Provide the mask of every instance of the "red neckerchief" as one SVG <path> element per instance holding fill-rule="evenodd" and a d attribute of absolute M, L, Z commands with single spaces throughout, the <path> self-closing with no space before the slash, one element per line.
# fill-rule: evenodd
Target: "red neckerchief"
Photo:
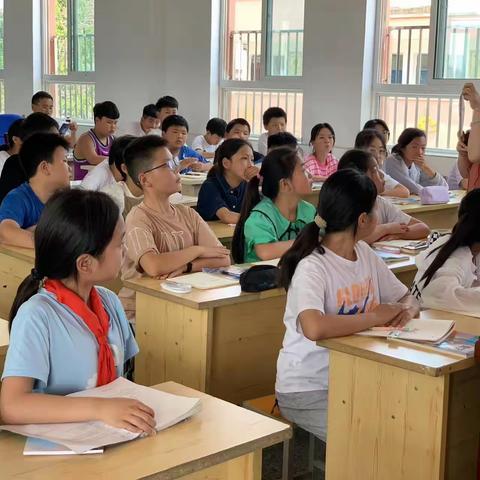
<path fill-rule="evenodd" d="M 75 293 L 58 280 L 46 280 L 44 286 L 46 290 L 56 295 L 58 302 L 68 307 L 85 322 L 88 327 L 95 336 L 99 345 L 97 386 L 105 385 L 116 379 L 116 371 L 113 354 L 108 341 L 109 321 L 109 317 L 104 307 L 100 297 L 96 289 L 92 287 L 89 297 L 91 308 Z"/>

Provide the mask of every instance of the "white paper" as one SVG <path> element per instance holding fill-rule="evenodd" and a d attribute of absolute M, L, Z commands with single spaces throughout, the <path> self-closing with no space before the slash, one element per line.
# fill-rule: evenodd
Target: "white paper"
<path fill-rule="evenodd" d="M 77 453 L 82 453 L 92 449 L 136 439 L 139 435 L 126 430 L 111 427 L 99 421 L 93 422 L 49 424 L 13 425 L 1 425 L 0 429 L 6 430 L 26 436 L 39 438 L 63 445 Z M 155 411 L 156 431 L 165 429 L 199 412 L 201 407 L 200 399 L 194 398 L 177 396 L 139 385 L 138 385 L 121 377 L 107 385 L 69 395 L 76 397 L 125 398 L 136 399 L 147 405 Z"/>

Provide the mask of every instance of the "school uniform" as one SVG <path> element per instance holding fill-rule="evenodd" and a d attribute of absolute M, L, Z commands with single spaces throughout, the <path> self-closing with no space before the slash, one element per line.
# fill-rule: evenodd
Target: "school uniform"
<path fill-rule="evenodd" d="M 192 157 L 195 158 L 202 163 L 211 163 L 200 154 L 188 146 L 184 144 L 181 148 L 178 154 L 173 158 L 172 163 L 174 168 L 179 166 L 181 161 L 186 158 Z M 183 174 L 188 173 L 192 171 L 191 167 L 180 170 L 180 173 Z"/>
<path fill-rule="evenodd" d="M 265 196 L 252 210 L 244 225 L 244 235 L 245 239 L 244 254 L 244 262 L 251 262 L 260 261 L 260 258 L 256 255 L 254 247 L 258 244 L 265 244 L 291 240 L 295 239 L 305 225 L 312 222 L 316 214 L 316 210 L 313 205 L 302 200 L 298 203 L 296 220 L 291 222 L 283 216 L 278 208 L 272 200 Z"/>
<path fill-rule="evenodd" d="M 7 219 L 15 221 L 22 229 L 26 229 L 37 224 L 42 212 L 44 208 L 44 205 L 32 189 L 29 183 L 25 182 L 10 192 L 3 201 L 0 206 L 0 222 Z"/>
<path fill-rule="evenodd" d="M 197 211 L 205 221 L 218 220 L 216 213 L 220 208 L 226 208 L 233 212 L 240 213 L 242 202 L 247 186 L 247 181 L 242 181 L 237 187 L 232 188 L 228 183 L 223 175 L 218 173 L 208 177 L 202 185 L 198 194 Z"/>
<path fill-rule="evenodd" d="M 201 154 L 202 152 L 215 153 L 215 152 L 219 146 L 223 143 L 222 139 L 218 144 L 214 145 L 208 143 L 204 136 L 205 135 L 200 135 L 196 137 L 195 137 L 193 141 L 192 140 L 191 148 Z"/>
<path fill-rule="evenodd" d="M 435 174 L 432 178 L 428 177 L 424 172 L 413 163 L 409 168 L 401 156 L 398 154 L 391 154 L 385 161 L 385 171 L 388 174 L 400 183 L 409 189 L 410 193 L 415 195 L 419 195 L 423 187 L 432 186 L 443 186 L 448 188 L 448 185 L 445 179 L 437 172 Z"/>
<path fill-rule="evenodd" d="M 13 322 L 8 350 L 2 379 L 9 377 L 26 377 L 34 379 L 33 392 L 62 395 L 97 387 L 98 363 L 98 340 L 83 320 L 67 306 L 59 302 L 54 294 L 42 288 L 32 297 L 21 306 Z M 117 376 L 124 376 L 124 363 L 138 353 L 138 347 L 117 296 L 113 292 L 101 287 L 96 288 L 109 319 L 108 342 L 112 351 Z"/>
<path fill-rule="evenodd" d="M 101 190 L 109 185 L 116 183 L 116 180 L 110 168 L 109 161 L 107 158 L 90 170 L 81 182 L 80 187 L 85 190 L 89 190 L 96 191 Z"/>
<path fill-rule="evenodd" d="M 261 155 L 265 156 L 267 154 L 268 150 L 268 132 L 264 132 L 259 136 L 258 141 L 258 151 Z"/>
<path fill-rule="evenodd" d="M 399 223 L 408 225 L 412 219 L 412 217 L 402 211 L 387 198 L 378 195 L 374 207 L 374 211 L 377 217 L 378 224 Z"/>
<path fill-rule="evenodd" d="M 445 235 L 436 240 L 429 248 L 418 255 L 415 260 L 418 270 L 412 286 L 412 293 L 421 303 L 423 307 L 451 311 L 460 311 L 477 315 L 480 298 L 480 255 L 474 257 L 470 248 L 466 246 L 457 248 L 434 274 L 429 284 L 425 287 L 425 282 L 422 278 L 429 267 L 437 256 L 440 248 L 450 239 L 450 235 Z"/>
<path fill-rule="evenodd" d="M 282 347 L 277 361 L 276 394 L 282 414 L 287 419 L 325 440 L 326 434 L 329 352 L 304 336 L 298 317 L 305 310 L 317 310 L 323 314 L 348 315 L 370 312 L 379 304 L 393 302 L 397 302 L 408 293 L 407 289 L 365 242 L 358 242 L 355 247 L 356 260 L 352 261 L 339 256 L 326 247 L 323 255 L 316 250 L 300 261 L 297 267 L 288 291 L 284 322 L 286 329 Z"/>

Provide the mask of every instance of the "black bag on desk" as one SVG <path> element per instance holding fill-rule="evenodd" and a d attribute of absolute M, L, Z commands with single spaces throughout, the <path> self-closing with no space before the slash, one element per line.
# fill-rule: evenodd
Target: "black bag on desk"
<path fill-rule="evenodd" d="M 259 292 L 271 289 L 277 288 L 278 282 L 279 269 L 277 267 L 270 265 L 255 265 L 250 268 L 241 274 L 240 281 L 241 290 L 247 292 Z"/>

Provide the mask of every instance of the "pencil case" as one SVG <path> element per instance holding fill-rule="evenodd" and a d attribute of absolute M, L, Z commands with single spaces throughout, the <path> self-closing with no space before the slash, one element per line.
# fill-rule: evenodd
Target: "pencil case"
<path fill-rule="evenodd" d="M 449 202 L 449 191 L 447 187 L 443 186 L 429 186 L 423 188 L 420 193 L 420 200 L 421 204 L 427 205 L 434 204 L 444 204 Z"/>

